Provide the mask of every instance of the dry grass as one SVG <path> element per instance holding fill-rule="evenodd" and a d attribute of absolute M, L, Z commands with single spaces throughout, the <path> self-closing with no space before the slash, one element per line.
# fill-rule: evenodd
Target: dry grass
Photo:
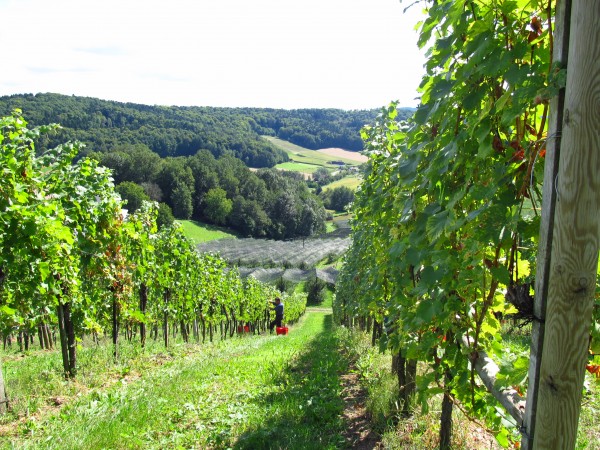
<path fill-rule="evenodd" d="M 318 152 L 326 154 L 333 157 L 347 159 L 362 163 L 367 161 L 368 157 L 357 152 L 353 152 L 349 151 L 339 148 L 327 148 L 323 149 L 317 150 Z"/>

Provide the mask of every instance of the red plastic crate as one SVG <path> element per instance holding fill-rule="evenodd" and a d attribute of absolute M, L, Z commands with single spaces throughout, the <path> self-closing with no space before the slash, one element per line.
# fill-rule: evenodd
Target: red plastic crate
<path fill-rule="evenodd" d="M 288 333 L 288 327 L 276 327 L 276 334 L 279 335 L 287 335 Z"/>

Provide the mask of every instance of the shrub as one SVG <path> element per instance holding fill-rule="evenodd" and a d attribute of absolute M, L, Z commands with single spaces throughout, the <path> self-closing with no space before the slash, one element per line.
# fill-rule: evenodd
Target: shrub
<path fill-rule="evenodd" d="M 167 227 L 172 225 L 175 219 L 172 212 L 171 208 L 165 203 L 159 203 L 158 210 L 157 225 L 159 229 L 166 226 Z"/>
<path fill-rule="evenodd" d="M 305 289 L 307 293 L 307 304 L 312 305 L 318 305 L 322 303 L 324 299 L 325 295 L 324 291 L 326 286 L 326 283 L 318 278 L 314 277 L 316 278 L 307 281 L 305 285 Z"/>
<path fill-rule="evenodd" d="M 276 281 L 275 285 L 276 289 L 283 293 L 285 292 L 288 293 L 293 293 L 294 289 L 294 283 L 289 280 L 284 280 L 282 276 Z"/>

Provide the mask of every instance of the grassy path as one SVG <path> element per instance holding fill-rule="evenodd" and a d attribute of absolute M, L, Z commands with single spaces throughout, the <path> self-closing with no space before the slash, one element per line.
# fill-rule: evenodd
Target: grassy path
<path fill-rule="evenodd" d="M 170 448 L 299 449 L 330 449 L 346 447 L 344 433 L 346 425 L 342 418 L 344 404 L 340 396 L 340 375 L 348 370 L 348 364 L 339 351 L 340 341 L 332 329 L 331 315 L 322 311 L 308 312 L 301 323 L 292 328 L 288 336 L 262 336 L 236 339 L 205 346 L 198 352 L 147 373 L 136 381 L 118 384 L 104 390 L 95 390 L 64 407 L 59 414 L 40 424 L 32 436 L 4 442 L 3 448 L 94 449 Z"/>

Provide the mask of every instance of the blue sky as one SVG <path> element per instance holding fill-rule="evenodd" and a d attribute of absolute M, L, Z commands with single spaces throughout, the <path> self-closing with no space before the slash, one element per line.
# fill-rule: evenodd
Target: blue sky
<path fill-rule="evenodd" d="M 0 73 L 0 95 L 23 93 L 54 92 L 145 104 L 243 107 L 304 108 L 308 107 L 354 109 L 377 108 L 397 99 L 402 106 L 417 106 L 417 88 L 423 74 L 424 54 L 417 49 L 414 26 L 423 17 L 418 6 L 403 11 L 412 1 L 385 0 L 124 0 L 0 0 L 0 45 L 3 50 L 3 67 Z"/>

